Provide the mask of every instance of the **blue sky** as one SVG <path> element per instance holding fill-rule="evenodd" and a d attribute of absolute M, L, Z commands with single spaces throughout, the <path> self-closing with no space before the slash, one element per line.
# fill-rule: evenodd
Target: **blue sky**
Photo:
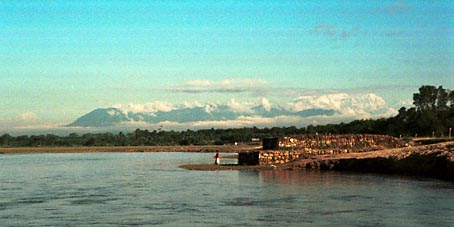
<path fill-rule="evenodd" d="M 96 108 L 121 104 L 163 101 L 176 104 L 186 101 L 203 103 L 216 101 L 268 99 L 274 102 L 290 101 L 304 94 L 325 94 L 335 92 L 360 93 L 376 93 L 395 109 L 404 101 L 408 101 L 422 84 L 443 85 L 447 88 L 454 89 L 453 5 L 451 1 L 294 1 L 96 1 L 0 1 L 0 122 L 15 121 L 30 116 L 44 124 L 67 123 Z M 187 92 L 192 86 L 200 92 Z"/>

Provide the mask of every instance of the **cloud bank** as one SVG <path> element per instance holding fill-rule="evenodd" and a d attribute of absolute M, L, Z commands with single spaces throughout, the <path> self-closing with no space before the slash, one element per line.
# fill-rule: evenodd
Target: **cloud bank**
<path fill-rule="evenodd" d="M 319 95 L 303 95 L 295 98 L 291 101 L 284 103 L 273 102 L 264 97 L 258 98 L 254 101 L 246 102 L 239 102 L 234 99 L 230 99 L 227 103 L 211 103 L 201 104 L 196 101 L 179 104 L 172 104 L 158 101 L 150 103 L 142 104 L 114 105 L 120 110 L 108 110 L 111 111 L 118 111 L 130 114 L 124 116 L 130 120 L 121 122 L 125 126 L 145 126 L 147 125 L 152 126 L 152 122 L 172 128 L 173 127 L 178 129 L 185 128 L 219 127 L 278 126 L 305 126 L 309 124 L 320 124 L 335 123 L 359 119 L 389 117 L 397 114 L 397 110 L 388 106 L 384 99 L 373 93 L 361 94 L 334 93 Z M 305 111 L 315 111 L 315 114 L 304 115 Z M 331 114 L 326 115 L 324 110 L 331 111 Z M 147 115 L 143 115 L 143 113 L 151 114 L 151 118 Z M 170 115 L 165 115 L 167 111 Z"/>
<path fill-rule="evenodd" d="M 295 99 L 292 103 L 295 112 L 313 108 L 326 109 L 333 109 L 339 112 L 343 115 L 350 116 L 355 116 L 359 118 L 374 118 L 391 116 L 398 113 L 395 109 L 388 106 L 384 99 L 373 93 L 352 95 L 345 93 L 336 93 L 332 94 L 329 94 L 317 96 L 301 96 Z"/>
<path fill-rule="evenodd" d="M 338 93 L 301 95 L 286 102 L 272 101 L 265 97 L 259 97 L 254 100 L 244 101 L 238 101 L 233 98 L 224 103 L 218 102 L 203 104 L 197 101 L 184 102 L 175 104 L 163 101 L 155 101 L 143 104 L 135 103 L 113 105 L 113 108 L 99 109 L 106 111 L 104 117 L 111 117 L 124 120 L 113 122 L 116 124 L 99 127 L 62 127 L 62 125 L 45 125 L 36 114 L 29 112 L 24 113 L 13 119 L 0 120 L 4 128 L 0 130 L 11 132 L 43 132 L 47 133 L 78 132 L 127 131 L 142 128 L 156 129 L 161 127 L 165 130 L 178 130 L 212 128 L 262 127 L 287 126 L 305 127 L 310 124 L 315 125 L 333 123 L 347 122 L 357 119 L 362 119 L 388 117 L 396 115 L 398 111 L 389 106 L 383 98 L 373 93 L 352 94 L 343 92 Z M 316 114 L 303 115 L 304 111 L 310 112 L 316 110 Z M 181 116 L 185 117 L 185 121 L 179 121 Z M 334 111 L 328 114 L 322 110 Z M 210 84 L 207 82 L 196 82 L 202 84 Z"/>
<path fill-rule="evenodd" d="M 126 104 L 117 104 L 112 107 L 114 107 L 119 109 L 125 112 L 125 113 L 132 112 L 133 112 L 154 113 L 160 111 L 164 112 L 168 112 L 174 110 L 175 106 L 172 104 L 167 102 L 161 101 L 154 101 L 156 102 L 151 102 L 143 104 L 132 103 Z"/>

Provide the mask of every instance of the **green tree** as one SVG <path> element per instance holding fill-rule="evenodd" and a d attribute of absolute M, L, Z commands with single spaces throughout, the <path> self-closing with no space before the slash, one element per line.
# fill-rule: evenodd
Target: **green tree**
<path fill-rule="evenodd" d="M 449 91 L 448 98 L 448 100 L 450 104 L 450 108 L 453 109 L 454 109 L 454 90 L 450 90 L 452 91 Z"/>
<path fill-rule="evenodd" d="M 14 139 L 15 138 L 8 134 L 2 134 L 4 135 L 0 136 L 0 145 L 4 147 L 8 147 L 11 146 Z"/>
<path fill-rule="evenodd" d="M 438 89 L 434 86 L 428 85 L 424 85 L 419 88 L 419 93 L 417 93 L 413 94 L 413 103 L 418 111 L 431 109 L 435 109 L 436 104 L 438 95 Z"/>
<path fill-rule="evenodd" d="M 437 90 L 437 98 L 436 103 L 437 111 L 444 111 L 448 109 L 448 105 L 447 105 L 449 100 L 448 99 L 448 95 L 449 95 L 448 91 L 441 86 L 439 86 L 439 87 Z"/>

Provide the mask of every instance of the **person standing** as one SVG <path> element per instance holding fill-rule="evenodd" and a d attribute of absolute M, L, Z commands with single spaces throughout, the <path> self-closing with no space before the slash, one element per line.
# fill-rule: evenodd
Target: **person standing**
<path fill-rule="evenodd" d="M 219 152 L 216 152 L 216 155 L 214 156 L 215 160 L 215 165 L 220 165 L 220 156 Z"/>

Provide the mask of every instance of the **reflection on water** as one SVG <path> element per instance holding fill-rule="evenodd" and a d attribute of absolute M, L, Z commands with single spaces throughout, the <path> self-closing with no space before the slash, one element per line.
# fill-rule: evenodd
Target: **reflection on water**
<path fill-rule="evenodd" d="M 321 172 L 315 172 L 303 170 L 288 171 L 286 170 L 264 170 L 259 172 L 259 178 L 261 183 L 267 183 L 285 185 L 302 185 L 309 184 L 314 181 L 320 181 Z M 304 178 L 300 176 L 304 173 Z M 315 177 L 314 179 L 314 175 L 316 175 Z"/>
<path fill-rule="evenodd" d="M 0 181 L 0 226 L 148 226 L 152 225 L 165 226 L 310 226 L 331 225 L 364 226 L 394 226 L 398 225 L 415 226 L 452 226 L 454 222 L 454 187 L 452 183 L 434 180 L 363 174 L 349 174 L 334 172 L 265 170 L 267 171 L 191 171 L 179 169 L 177 165 L 189 163 L 213 163 L 212 154 L 166 153 L 101 153 L 91 154 L 0 155 L 1 168 Z"/>

